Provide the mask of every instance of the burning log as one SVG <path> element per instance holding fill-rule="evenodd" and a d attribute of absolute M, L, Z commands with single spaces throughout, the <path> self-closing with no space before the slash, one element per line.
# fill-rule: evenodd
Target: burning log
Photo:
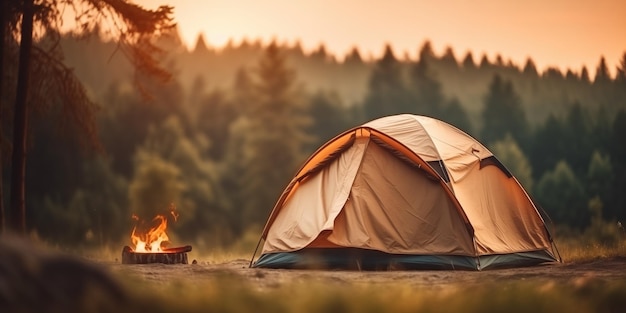
<path fill-rule="evenodd" d="M 188 260 L 187 253 L 191 251 L 192 247 L 188 245 L 188 246 L 165 249 L 159 252 L 135 252 L 129 246 L 125 246 L 122 251 L 122 264 L 148 264 L 152 263 L 173 264 L 188 264 Z"/>
<path fill-rule="evenodd" d="M 131 234 L 132 247 L 125 246 L 122 251 L 122 264 L 145 264 L 152 263 L 175 264 L 188 264 L 187 253 L 192 250 L 191 246 L 187 246 L 172 248 L 164 248 L 163 244 L 169 241 L 169 237 L 166 232 L 168 222 L 167 215 L 156 215 L 151 224 L 147 225 L 150 227 L 146 232 L 146 226 L 137 228 L 142 225 L 135 225 Z M 178 215 L 176 208 L 172 203 L 169 208 L 172 216 L 176 222 Z M 142 222 L 139 217 L 133 214 L 133 219 L 138 222 Z"/>

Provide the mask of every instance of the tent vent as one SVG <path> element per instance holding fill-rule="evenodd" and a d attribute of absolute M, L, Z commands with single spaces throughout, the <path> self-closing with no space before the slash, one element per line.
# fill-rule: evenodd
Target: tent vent
<path fill-rule="evenodd" d="M 447 173 L 443 167 L 442 161 L 438 160 L 440 161 L 429 161 L 427 162 L 433 170 L 435 170 L 444 181 L 448 183 L 450 182 L 450 179 Z"/>
<path fill-rule="evenodd" d="M 513 176 L 507 168 L 494 156 L 490 156 L 480 161 L 480 167 L 481 169 L 486 166 L 492 165 L 497 166 L 509 179 Z"/>

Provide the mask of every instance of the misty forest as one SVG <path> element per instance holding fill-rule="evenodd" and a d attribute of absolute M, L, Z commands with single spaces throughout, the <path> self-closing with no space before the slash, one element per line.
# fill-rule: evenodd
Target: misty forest
<path fill-rule="evenodd" d="M 166 81 L 138 73 L 115 41 L 108 40 L 96 28 L 91 36 L 61 35 L 56 43 L 42 36 L 34 44 L 47 47 L 69 67 L 85 88 L 93 105 L 97 127 L 86 137 L 83 129 L 67 124 L 63 105 L 42 109 L 31 105 L 26 168 L 26 226 L 28 233 L 50 243 L 78 247 L 116 246 L 127 241 L 134 225 L 133 214 L 147 220 L 175 205 L 180 218 L 168 226 L 172 241 L 193 243 L 198 249 L 231 248 L 255 242 L 275 202 L 301 164 L 322 144 L 344 131 L 378 117 L 402 113 L 425 115 L 444 120 L 480 140 L 501 160 L 548 215 L 561 234 L 592 234 L 610 241 L 611 235 L 626 218 L 626 87 L 626 51 L 620 60 L 606 60 L 600 55 L 595 69 L 537 69 L 531 57 L 523 64 L 516 64 L 499 55 L 492 59 L 469 51 L 461 55 L 451 47 L 437 54 L 428 41 L 416 42 L 415 58 L 385 45 L 382 58 L 362 56 L 357 47 L 345 56 L 331 55 L 322 44 L 313 52 L 304 52 L 299 43 L 249 41 L 231 42 L 221 48 L 210 47 L 200 35 L 192 50 L 185 48 L 175 30 L 156 39 L 158 58 L 170 76 Z M 1 101 L 2 207 L 8 209 L 11 166 L 12 104 L 15 96 L 14 80 L 7 79 Z M 5 57 L 6 76 L 15 75 L 17 63 Z M 46 89 L 46 75 L 40 75 L 33 88 Z M 55 92 L 41 96 L 55 98 Z"/>

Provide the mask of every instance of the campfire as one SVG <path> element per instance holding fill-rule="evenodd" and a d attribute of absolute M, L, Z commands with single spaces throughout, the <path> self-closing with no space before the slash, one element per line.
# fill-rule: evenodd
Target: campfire
<path fill-rule="evenodd" d="M 165 247 L 169 244 L 169 237 L 166 232 L 168 223 L 168 216 L 164 215 L 156 215 L 146 227 L 144 222 L 136 215 L 131 216 L 136 223 L 131 234 L 131 238 L 132 246 L 124 246 L 122 253 L 122 264 L 142 264 L 153 263 L 176 264 L 188 264 L 187 253 L 191 251 L 192 247 L 188 245 L 180 247 L 170 248 Z M 178 214 L 174 206 L 170 204 L 170 214 L 175 222 L 178 218 Z"/>

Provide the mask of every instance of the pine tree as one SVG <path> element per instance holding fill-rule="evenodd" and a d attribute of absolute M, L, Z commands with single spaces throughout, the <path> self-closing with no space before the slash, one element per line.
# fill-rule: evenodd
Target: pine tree
<path fill-rule="evenodd" d="M 332 62 L 334 62 L 334 56 L 328 53 L 324 44 L 320 44 L 316 50 L 311 53 L 310 57 L 314 60 L 319 61 L 323 63 Z"/>
<path fill-rule="evenodd" d="M 420 59 L 411 67 L 410 78 L 411 95 L 413 99 L 407 108 L 407 112 L 414 112 L 418 114 L 439 118 L 442 118 L 442 110 L 444 98 L 441 83 L 435 79 L 429 65 L 432 59 L 429 55 L 430 51 L 423 49 L 420 54 Z"/>
<path fill-rule="evenodd" d="M 590 83 L 590 79 L 588 70 L 586 66 L 583 66 L 581 70 L 581 73 L 580 78 L 583 83 L 587 83 L 588 84 Z"/>
<path fill-rule="evenodd" d="M 626 134 L 626 110 L 622 109 L 618 112 L 612 125 L 610 151 L 609 149 L 610 159 L 612 162 L 614 173 L 612 186 L 613 190 L 612 197 L 611 206 L 618 218 L 623 221 L 626 219 L 626 195 L 623 190 L 626 190 L 626 145 L 624 145 L 624 134 Z"/>
<path fill-rule="evenodd" d="M 480 69 L 484 70 L 492 66 L 489 60 L 488 59 L 486 54 L 483 54 L 480 61 L 479 66 Z"/>
<path fill-rule="evenodd" d="M 593 84 L 598 85 L 603 85 L 607 84 L 611 80 L 608 68 L 606 64 L 606 59 L 602 56 L 597 67 L 596 72 L 596 73 Z"/>
<path fill-rule="evenodd" d="M 241 179 L 238 183 L 240 187 L 239 197 L 241 201 L 241 224 L 246 225 L 262 223 L 270 212 L 276 200 L 291 178 L 304 158 L 303 148 L 309 139 L 304 130 L 309 126 L 309 119 L 305 115 L 305 105 L 295 84 L 296 74 L 287 67 L 285 56 L 274 41 L 266 49 L 256 69 L 253 83 L 254 95 L 250 103 L 246 104 L 246 114 L 242 117 L 246 122 L 240 122 L 239 136 L 242 146 L 232 148 L 243 149 L 240 162 L 245 172 L 231 174 L 240 175 Z"/>
<path fill-rule="evenodd" d="M 205 55 L 209 53 L 209 49 L 204 36 L 203 34 L 198 34 L 195 45 L 193 50 L 193 54 Z"/>
<path fill-rule="evenodd" d="M 615 78 L 612 85 L 613 86 L 612 91 L 613 96 L 612 102 L 617 106 L 624 108 L 626 107 L 626 52 L 624 52 L 619 62 L 619 64 L 616 68 L 616 73 Z"/>
<path fill-rule="evenodd" d="M 510 135 L 506 135 L 504 139 L 498 141 L 492 145 L 492 151 L 498 158 L 511 172 L 515 176 L 525 189 L 529 191 L 533 190 L 534 184 L 531 165 L 523 152 L 515 141 Z"/>
<path fill-rule="evenodd" d="M 523 74 L 529 78 L 537 78 L 538 76 L 538 74 L 535 63 L 534 62 L 531 58 L 528 58 L 523 69 Z"/>
<path fill-rule="evenodd" d="M 445 66 L 450 68 L 453 69 L 458 69 L 459 65 L 454 54 L 452 47 L 447 47 L 441 59 L 441 61 Z"/>
<path fill-rule="evenodd" d="M 591 132 L 591 127 L 589 119 L 589 114 L 578 101 L 571 105 L 564 122 L 564 136 L 559 139 L 565 142 L 564 146 L 566 149 L 563 155 L 566 160 L 578 177 L 584 177 L 594 149 L 593 144 L 594 138 L 590 138 Z"/>
<path fill-rule="evenodd" d="M 545 173 L 537 184 L 536 193 L 539 204 L 546 210 L 557 225 L 567 225 L 581 230 L 585 228 L 589 223 L 590 214 L 587 208 L 587 199 L 584 188 L 574 173 L 569 166 L 566 161 L 562 160 L 557 163 L 554 169 Z"/>
<path fill-rule="evenodd" d="M 571 69 L 567 69 L 565 77 L 567 81 L 571 82 L 575 82 L 575 81 L 579 80 L 579 78 Z"/>
<path fill-rule="evenodd" d="M 499 54 L 496 55 L 495 65 L 499 67 L 504 67 L 504 61 L 501 55 Z"/>
<path fill-rule="evenodd" d="M 254 96 L 254 84 L 251 75 L 250 71 L 244 68 L 239 68 L 236 73 L 234 83 L 232 87 L 234 91 L 233 102 L 234 110 L 240 115 L 244 115 L 251 113 L 247 111 L 251 106 L 251 104 L 255 101 Z"/>
<path fill-rule="evenodd" d="M 588 195 L 595 198 L 600 201 L 601 208 L 604 208 L 605 217 L 610 218 L 616 218 L 616 210 L 612 210 L 611 207 L 607 207 L 609 200 L 612 187 L 614 172 L 609 156 L 601 154 L 598 150 L 593 152 L 586 174 L 586 186 Z"/>
<path fill-rule="evenodd" d="M 219 90 L 215 90 L 208 95 L 202 98 L 200 107 L 197 111 L 197 118 L 198 120 L 196 128 L 209 140 L 208 155 L 212 160 L 221 160 L 225 153 L 226 148 L 230 135 L 229 130 L 229 126 L 236 117 L 237 113 L 233 104 L 227 97 L 226 92 Z"/>
<path fill-rule="evenodd" d="M 344 64 L 352 66 L 356 66 L 361 65 L 363 64 L 363 60 L 357 47 L 353 47 L 350 52 L 350 53 L 346 55 L 344 62 Z"/>
<path fill-rule="evenodd" d="M 473 129 L 472 124 L 466 111 L 463 107 L 458 98 L 455 97 L 450 100 L 447 103 L 443 108 L 441 114 L 441 119 L 444 121 L 469 134 L 473 134 Z"/>
<path fill-rule="evenodd" d="M 309 129 L 309 133 L 316 135 L 315 141 L 309 146 L 308 152 L 312 153 L 323 144 L 349 127 L 346 115 L 346 111 L 343 107 L 341 101 L 336 93 L 325 93 L 320 91 L 311 96 L 310 100 L 309 111 L 313 123 Z"/>
<path fill-rule="evenodd" d="M 529 157 L 534 171 L 535 179 L 539 180 L 543 174 L 553 168 L 560 159 L 565 155 L 568 148 L 563 138 L 565 138 L 565 129 L 562 122 L 552 114 L 550 114 L 544 123 L 534 132 Z"/>
<path fill-rule="evenodd" d="M 624 52 L 620 60 L 619 66 L 617 67 L 615 80 L 619 87 L 625 88 L 621 91 L 626 90 L 626 52 Z"/>
<path fill-rule="evenodd" d="M 377 61 L 369 80 L 369 88 L 363 106 L 363 115 L 366 120 L 370 120 L 385 116 L 399 113 L 404 111 L 410 106 L 410 102 L 404 80 L 400 64 L 394 55 L 391 46 L 387 44 L 384 54 L 381 59 Z"/>
<path fill-rule="evenodd" d="M 513 137 L 523 148 L 526 147 L 529 126 L 519 97 L 515 92 L 513 85 L 509 80 L 503 80 L 497 73 L 491 82 L 488 93 L 485 99 L 485 105 L 482 112 L 483 124 L 481 135 L 483 142 L 490 144 L 503 138 L 509 132 Z"/>
<path fill-rule="evenodd" d="M 427 40 L 423 44 L 421 48 L 420 47 L 419 56 L 420 60 L 424 60 L 428 62 L 433 61 L 436 59 L 435 53 L 434 53 L 431 42 Z"/>
<path fill-rule="evenodd" d="M 476 65 L 473 58 L 471 51 L 468 51 L 466 55 L 463 60 L 462 65 L 463 69 L 467 70 L 476 69 Z"/>

